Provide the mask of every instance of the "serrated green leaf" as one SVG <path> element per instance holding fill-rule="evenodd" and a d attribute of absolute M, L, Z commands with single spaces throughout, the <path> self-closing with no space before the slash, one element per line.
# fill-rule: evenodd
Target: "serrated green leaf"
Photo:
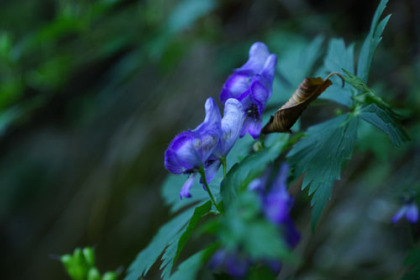
<path fill-rule="evenodd" d="M 213 204 L 209 201 L 204 204 L 195 208 L 194 212 L 185 230 L 180 230 L 179 237 L 175 238 L 173 242 L 169 245 L 164 254 L 162 258 L 163 262 L 160 269 L 163 269 L 162 276 L 161 274 L 162 279 L 168 279 L 172 271 L 172 268 L 175 264 L 186 243 L 190 237 L 193 231 L 196 227 L 200 221 L 202 217 L 209 213 L 209 211 Z"/>
<path fill-rule="evenodd" d="M 179 266 L 177 270 L 170 278 L 170 280 L 193 280 L 198 279 L 197 275 L 202 265 L 208 261 L 208 260 L 216 250 L 217 246 L 214 244 L 207 248 L 198 252 L 190 257 L 182 263 Z"/>
<path fill-rule="evenodd" d="M 350 114 L 346 114 L 336 118 L 315 126 L 309 128 L 302 139 L 294 145 L 292 149 L 287 156 L 291 165 L 294 167 L 296 176 L 305 175 L 302 186 L 302 189 L 309 187 L 309 195 L 312 195 L 311 204 L 313 207 L 313 214 L 312 225 L 315 226 L 326 204 L 331 196 L 334 181 L 340 179 L 341 167 L 343 161 L 350 158 L 356 141 L 357 135 L 358 118 Z"/>
<path fill-rule="evenodd" d="M 409 137 L 407 133 L 399 123 L 394 113 L 390 110 L 382 108 L 375 104 L 370 104 L 362 108 L 360 116 L 363 120 L 369 123 L 377 128 L 387 134 L 393 144 L 397 146 L 401 146 L 405 142 L 409 141 Z"/>
<path fill-rule="evenodd" d="M 170 206 L 170 212 L 173 213 L 189 205 L 201 202 L 208 199 L 208 194 L 203 189 L 197 178 L 195 182 L 190 191 L 192 197 L 187 199 L 180 199 L 179 194 L 181 188 L 187 179 L 187 176 L 170 174 L 166 179 L 162 185 L 161 192 L 162 197 L 166 205 Z"/>
<path fill-rule="evenodd" d="M 390 15 L 386 16 L 380 23 L 379 20 L 383 12 L 386 7 L 388 0 L 381 0 L 377 8 L 373 18 L 371 26 L 370 31 L 363 44 L 360 53 L 358 64 L 357 75 L 365 82 L 367 82 L 370 68 L 373 58 L 374 53 L 376 49 L 382 38 L 382 34 L 388 21 L 389 21 Z"/>
<path fill-rule="evenodd" d="M 299 85 L 304 78 L 312 74 L 312 71 L 315 63 L 321 55 L 321 48 L 324 38 L 318 35 L 311 43 L 307 44 L 295 45 L 286 52 L 280 57 L 277 68 L 278 72 L 282 75 L 282 81 L 276 80 L 273 86 L 273 95 L 269 100 L 267 106 L 270 107 L 278 107 L 280 103 L 286 99 L 289 94 Z"/>
<path fill-rule="evenodd" d="M 282 134 L 272 146 L 261 151 L 250 155 L 240 162 L 232 167 L 221 184 L 221 194 L 225 208 L 228 207 L 237 195 L 239 191 L 245 188 L 251 181 L 259 176 L 266 168 L 268 164 L 278 157 L 286 144 L 287 144 L 288 134 Z"/>
<path fill-rule="evenodd" d="M 330 40 L 327 54 L 324 61 L 324 68 L 322 72 L 328 73 L 337 72 L 341 72 L 341 69 L 346 69 L 352 73 L 354 73 L 354 46 L 353 44 L 346 48 L 344 40 L 335 38 Z M 337 77 L 332 77 L 333 84 L 319 97 L 325 99 L 331 100 L 338 103 L 343 105 L 349 107 L 353 104 L 351 97 L 351 88 L 348 84 L 343 88 L 341 85 L 341 80 Z"/>
<path fill-rule="evenodd" d="M 137 280 L 139 277 L 144 276 L 155 262 L 161 253 L 166 249 L 168 245 L 181 236 L 180 232 L 187 227 L 186 226 L 194 212 L 194 208 L 186 210 L 164 225 L 160 229 L 157 234 L 145 249 L 144 249 L 138 254 L 136 258 L 130 266 L 125 280 Z"/>

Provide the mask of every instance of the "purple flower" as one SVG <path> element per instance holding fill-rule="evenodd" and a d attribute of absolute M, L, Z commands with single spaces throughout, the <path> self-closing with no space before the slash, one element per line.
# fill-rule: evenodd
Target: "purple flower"
<path fill-rule="evenodd" d="M 279 226 L 283 232 L 285 238 L 288 245 L 292 248 L 296 246 L 300 239 L 300 236 L 295 227 L 290 215 L 290 211 L 294 203 L 293 198 L 288 193 L 286 186 L 289 169 L 288 165 L 285 162 L 281 167 L 279 173 L 271 184 L 271 188 L 267 188 L 267 183 L 271 172 L 271 168 L 261 177 L 254 180 L 249 184 L 248 189 L 260 192 L 263 208 L 263 212 L 265 216 L 270 222 Z"/>
<path fill-rule="evenodd" d="M 245 117 L 243 110 L 242 104 L 237 100 L 232 98 L 227 100 L 225 104 L 224 115 L 221 121 L 221 132 L 218 144 L 214 151 L 205 164 L 206 170 L 205 168 L 206 176 L 207 180 L 210 181 L 214 178 L 221 164 L 221 160 L 224 159 L 229 152 L 232 148 L 236 141 L 239 136 Z"/>
<path fill-rule="evenodd" d="M 243 110 L 242 103 L 235 99 L 228 99 L 225 104 L 224 116 L 221 118 L 219 110 L 214 100 L 211 98 L 207 99 L 205 107 L 206 111 L 206 116 L 204 122 L 195 129 L 183 132 L 179 134 L 173 139 L 165 153 L 165 167 L 171 172 L 177 174 L 188 174 L 190 175 L 180 191 L 180 198 L 187 197 L 191 197 L 189 190 L 194 183 L 195 177 L 200 168 L 204 166 L 206 178 L 208 183 L 214 178 L 221 164 L 221 159 L 227 155 L 233 146 L 239 136 L 245 117 Z"/>
<path fill-rule="evenodd" d="M 410 202 L 403 204 L 400 208 L 395 214 L 392 219 L 392 223 L 396 223 L 404 217 L 411 223 L 415 223 L 417 222 L 419 217 L 418 208 L 414 201 L 410 201 Z"/>
<path fill-rule="evenodd" d="M 229 77 L 224 85 L 220 95 L 220 98 L 223 103 L 230 98 L 234 98 L 240 101 L 246 114 L 246 119 L 241 130 L 240 137 L 244 136 L 248 131 L 254 139 L 259 137 L 262 125 L 262 115 L 266 104 L 272 92 L 272 87 L 277 59 L 276 55 L 270 54 L 266 45 L 260 42 L 256 42 L 250 48 L 248 61 L 241 67 L 234 70 L 234 74 Z"/>
<path fill-rule="evenodd" d="M 221 133 L 221 118 L 219 110 L 216 103 L 212 98 L 208 98 L 205 105 L 206 115 L 205 120 L 196 129 L 183 132 L 179 134 L 173 139 L 165 153 L 165 157 L 164 164 L 168 171 L 177 174 L 191 174 L 180 191 L 180 198 L 191 196 L 189 192 L 190 189 L 193 184 L 195 176 L 199 168 L 203 167 L 218 145 Z"/>
<path fill-rule="evenodd" d="M 226 156 L 232 148 L 240 134 L 241 130 L 245 118 L 242 103 L 235 99 L 231 98 L 227 100 L 226 99 L 224 113 L 223 117 L 221 121 L 221 136 L 218 144 L 216 148 L 213 153 L 213 156 L 218 159 Z"/>
<path fill-rule="evenodd" d="M 210 261 L 209 267 L 213 270 L 227 270 L 228 274 L 235 278 L 244 278 L 251 264 L 250 259 L 236 252 L 229 252 L 224 249 L 220 249 L 215 252 Z"/>

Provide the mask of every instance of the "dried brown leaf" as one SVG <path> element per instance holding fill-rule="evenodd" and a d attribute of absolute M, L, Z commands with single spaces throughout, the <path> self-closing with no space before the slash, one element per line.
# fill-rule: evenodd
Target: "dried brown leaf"
<path fill-rule="evenodd" d="M 341 77 L 339 73 L 334 72 L 330 74 L 324 79 L 319 77 L 315 78 L 305 78 L 291 97 L 275 114 L 264 127 L 262 130 L 263 134 L 278 132 L 287 132 L 291 133 L 290 129 L 310 103 L 315 100 L 318 96 L 328 88 L 333 83 L 328 79 L 333 75 L 337 75 Z"/>

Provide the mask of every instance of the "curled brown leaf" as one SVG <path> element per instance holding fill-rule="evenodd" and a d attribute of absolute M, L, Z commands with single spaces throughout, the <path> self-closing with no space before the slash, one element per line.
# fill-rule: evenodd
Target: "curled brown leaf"
<path fill-rule="evenodd" d="M 344 80 L 340 73 L 334 72 L 328 75 L 325 79 L 319 77 L 315 78 L 305 78 L 287 102 L 271 117 L 269 121 L 262 130 L 263 134 L 278 132 L 287 132 L 291 133 L 290 129 L 294 124 L 302 113 L 307 107 L 314 100 L 333 83 L 328 79 L 335 74 L 342 79 L 344 86 Z"/>

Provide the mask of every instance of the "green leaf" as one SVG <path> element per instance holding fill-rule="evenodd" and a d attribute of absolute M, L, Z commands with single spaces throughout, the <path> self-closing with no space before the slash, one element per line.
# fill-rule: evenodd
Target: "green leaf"
<path fill-rule="evenodd" d="M 202 265 L 208 261 L 208 260 L 213 254 L 218 247 L 214 244 L 207 248 L 198 252 L 190 257 L 182 263 L 179 266 L 177 270 L 170 278 L 172 280 L 193 280 L 198 279 L 197 275 Z"/>
<path fill-rule="evenodd" d="M 391 15 L 386 16 L 380 23 L 379 20 L 383 12 L 386 7 L 388 0 L 382 0 L 378 6 L 372 21 L 370 31 L 363 44 L 360 53 L 358 64 L 357 75 L 365 82 L 367 82 L 370 68 L 373 58 L 376 49 L 382 38 L 382 34 Z"/>
<path fill-rule="evenodd" d="M 405 142 L 409 141 L 409 137 L 407 133 L 400 124 L 395 113 L 390 110 L 379 106 L 375 104 L 371 104 L 362 108 L 360 116 L 363 120 L 369 123 L 385 133 L 390 139 L 393 144 L 397 146 L 401 146 Z"/>
<path fill-rule="evenodd" d="M 187 199 L 180 199 L 179 194 L 181 188 L 187 179 L 187 176 L 170 174 L 166 179 L 162 185 L 161 192 L 163 198 L 166 205 L 170 206 L 170 212 L 173 213 L 189 205 L 198 203 L 208 199 L 208 194 L 203 189 L 197 178 L 195 182 L 190 191 L 192 197 Z"/>
<path fill-rule="evenodd" d="M 194 212 L 185 230 L 186 231 L 181 230 L 179 238 L 174 238 L 174 242 L 172 242 L 165 252 L 162 258 L 163 262 L 161 266 L 163 269 L 162 276 L 161 274 L 162 279 L 168 279 L 171 273 L 173 265 L 175 265 L 176 262 L 185 245 L 190 237 L 193 231 L 196 227 L 200 221 L 202 217 L 209 213 L 210 208 L 211 210 L 212 204 L 210 200 L 204 204 L 200 206 L 195 208 Z"/>
<path fill-rule="evenodd" d="M 272 146 L 263 150 L 248 156 L 240 162 L 234 165 L 227 174 L 221 185 L 221 194 L 225 208 L 229 206 L 235 198 L 240 190 L 244 189 L 251 181 L 259 176 L 266 168 L 267 164 L 275 160 L 280 154 L 287 142 L 289 135 L 287 134 L 282 134 Z"/>
<path fill-rule="evenodd" d="M 277 53 L 284 53 L 279 59 L 277 69 L 283 78 L 279 81 L 277 79 L 273 86 L 273 95 L 269 100 L 267 106 L 270 107 L 277 107 L 281 104 L 283 100 L 289 97 L 288 95 L 292 93 L 294 89 L 298 87 L 298 86 L 304 78 L 312 74 L 312 71 L 315 63 L 321 54 L 321 48 L 324 38 L 318 35 L 313 41 L 308 44 L 295 44 L 286 52 L 281 52 L 277 51 Z"/>
<path fill-rule="evenodd" d="M 346 69 L 353 73 L 354 73 L 354 46 L 353 44 L 346 48 L 344 40 L 335 38 L 330 40 L 327 54 L 324 61 L 324 67 L 323 72 L 328 73 L 337 72 L 341 72 L 341 69 Z M 319 98 L 328 99 L 343 105 L 349 107 L 353 104 L 351 97 L 351 88 L 348 84 L 343 88 L 341 85 L 341 80 L 337 77 L 333 76 L 331 79 L 333 83 Z"/>
<path fill-rule="evenodd" d="M 272 224 L 265 220 L 256 220 L 249 224 L 248 225 L 247 230 L 243 232 L 246 238 L 246 242 L 244 242 L 244 248 L 247 253 L 254 259 L 263 259 L 267 258 L 272 259 L 293 260 L 297 260 L 290 252 L 287 246 L 284 241 L 279 234 L 279 230 L 276 225 Z"/>
<path fill-rule="evenodd" d="M 409 140 L 409 136 L 400 124 L 399 121 L 400 116 L 392 110 L 391 106 L 384 101 L 378 96 L 366 85 L 362 79 L 344 70 L 346 74 L 344 77 L 345 81 L 359 91 L 359 94 L 353 98 L 362 106 L 360 111 L 360 115 L 363 120 L 369 123 L 387 134 L 393 144 L 399 146 Z"/>
<path fill-rule="evenodd" d="M 297 47 L 291 48 L 289 52 L 281 57 L 281 59 L 278 64 L 278 69 L 285 77 L 291 84 L 292 88 L 297 87 L 306 76 L 310 75 L 312 69 L 316 60 L 320 57 L 321 53 L 321 48 L 324 38 L 318 35 L 311 43 Z"/>
<path fill-rule="evenodd" d="M 416 280 L 419 278 L 420 272 L 420 248 L 416 248 L 409 251 L 407 256 L 405 260 L 404 259 L 404 264 L 409 267 L 406 272 L 404 276 L 403 275 L 402 280 Z"/>
<path fill-rule="evenodd" d="M 259 195 L 255 192 L 241 192 L 239 195 L 232 203 L 221 218 L 220 222 L 216 227 L 216 231 L 221 243 L 221 247 L 228 251 L 236 252 L 238 249 L 254 260 L 271 259 L 279 259 L 283 261 L 296 261 L 296 257 L 291 253 L 282 236 L 282 232 L 277 225 L 270 223 L 267 219 L 262 219 L 261 212 L 261 201 Z"/>
<path fill-rule="evenodd" d="M 315 126 L 309 128 L 302 139 L 294 145 L 292 149 L 287 156 L 291 165 L 294 166 L 296 177 L 305 174 L 302 186 L 302 189 L 309 187 L 309 195 L 313 195 L 310 203 L 314 207 L 313 212 L 312 226 L 315 226 L 326 204 L 331 196 L 334 181 L 340 179 L 341 167 L 343 161 L 350 158 L 357 138 L 358 117 L 350 114 L 346 114 L 336 118 Z"/>
<path fill-rule="evenodd" d="M 144 276 L 155 262 L 159 256 L 167 247 L 170 244 L 175 240 L 179 239 L 181 235 L 181 231 L 185 229 L 187 224 L 191 218 L 194 212 L 194 208 L 186 210 L 164 225 L 160 229 L 157 234 L 149 244 L 146 248 L 139 253 L 136 258 L 130 266 L 128 270 L 128 275 L 124 278 L 127 280 L 137 280 L 139 277 Z"/>

